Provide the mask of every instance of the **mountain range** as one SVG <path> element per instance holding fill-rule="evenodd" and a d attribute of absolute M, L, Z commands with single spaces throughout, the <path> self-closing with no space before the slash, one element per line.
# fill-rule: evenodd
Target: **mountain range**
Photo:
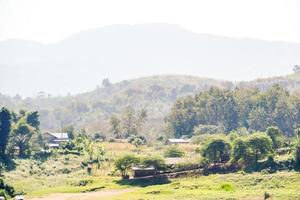
<path fill-rule="evenodd" d="M 166 24 L 143 24 L 141 25 L 113 25 L 77 33 L 57 43 L 49 44 L 43 44 L 31 41 L 17 40 L 9 40 L 0 42 L 0 72 L 2 76 L 0 82 L 0 93 L 13 95 L 18 94 L 25 96 L 32 96 L 41 91 L 56 95 L 65 95 L 69 92 L 75 94 L 93 90 L 100 83 L 103 78 L 107 77 L 113 82 L 152 75 L 171 74 L 191 75 L 226 80 L 249 80 L 254 78 L 288 74 L 293 66 L 300 63 L 300 44 L 284 42 L 267 41 L 245 38 L 233 38 L 192 32 L 176 25 Z"/>

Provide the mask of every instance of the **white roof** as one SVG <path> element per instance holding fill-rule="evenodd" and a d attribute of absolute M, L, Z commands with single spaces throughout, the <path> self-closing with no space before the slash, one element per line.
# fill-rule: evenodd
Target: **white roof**
<path fill-rule="evenodd" d="M 131 168 L 133 169 L 131 170 L 155 170 L 155 168 L 153 167 L 141 167 L 135 166 Z"/>
<path fill-rule="evenodd" d="M 59 147 L 59 144 L 50 143 L 49 145 L 48 143 L 49 147 Z"/>
<path fill-rule="evenodd" d="M 175 139 L 168 139 L 169 142 L 174 143 L 189 143 L 190 141 L 191 140 L 183 139 L 179 139 L 173 138 Z"/>
<path fill-rule="evenodd" d="M 57 138 L 58 139 L 69 139 L 68 134 L 69 133 L 50 133 L 49 131 L 49 134 Z"/>

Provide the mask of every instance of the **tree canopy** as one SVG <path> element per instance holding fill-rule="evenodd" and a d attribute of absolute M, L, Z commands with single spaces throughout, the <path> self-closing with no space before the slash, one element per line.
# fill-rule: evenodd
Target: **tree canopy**
<path fill-rule="evenodd" d="M 266 131 L 267 127 L 271 126 L 275 126 L 286 135 L 293 135 L 294 127 L 299 126 L 300 120 L 300 103 L 299 105 L 300 96 L 295 92 L 292 96 L 289 92 L 278 85 L 275 85 L 265 91 L 251 88 L 236 88 L 232 90 L 224 90 L 217 88 L 211 88 L 210 90 L 201 92 L 195 96 L 191 96 L 177 100 L 173 106 L 170 113 L 166 118 L 168 129 L 174 136 L 179 137 L 183 135 L 203 134 L 204 128 L 206 128 L 207 133 L 216 132 L 217 127 L 223 128 L 224 132 L 227 133 L 244 127 L 250 131 Z"/>

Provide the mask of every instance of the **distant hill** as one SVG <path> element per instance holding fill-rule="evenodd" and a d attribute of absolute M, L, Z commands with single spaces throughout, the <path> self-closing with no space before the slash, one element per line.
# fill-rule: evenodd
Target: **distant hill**
<path fill-rule="evenodd" d="M 269 88 L 271 86 L 275 84 L 278 84 L 282 86 L 291 92 L 299 91 L 300 89 L 300 72 L 296 72 L 298 73 L 294 73 L 284 76 L 277 76 L 268 78 L 254 79 L 256 80 L 245 82 L 247 81 L 240 82 L 235 85 L 239 86 L 254 87 L 261 89 L 259 90 L 265 90 Z"/>
<path fill-rule="evenodd" d="M 221 81 L 205 78 L 194 77 L 192 76 L 166 75 L 164 76 L 153 76 L 130 80 L 112 84 L 107 81 L 100 87 L 92 91 L 72 96 L 58 97 L 51 97 L 44 93 L 40 93 L 36 98 L 28 98 L 22 99 L 18 96 L 10 97 L 3 95 L 0 96 L 0 105 L 5 106 L 15 110 L 23 109 L 32 110 L 37 110 L 40 112 L 41 126 L 43 130 L 60 130 L 62 126 L 73 125 L 76 127 L 84 127 L 92 131 L 99 130 L 108 131 L 108 120 L 112 115 L 121 113 L 127 106 L 131 106 L 136 109 L 146 108 L 148 112 L 151 126 L 156 123 L 160 129 L 164 118 L 169 111 L 170 108 L 177 98 L 195 94 L 199 92 L 214 86 L 222 88 L 230 88 L 234 85 L 228 81 Z"/>
<path fill-rule="evenodd" d="M 16 111 L 21 109 L 34 110 L 38 110 L 40 114 L 41 124 L 42 130 L 46 130 L 59 131 L 63 127 L 70 125 L 80 128 L 84 127 L 90 132 L 100 131 L 109 132 L 109 126 L 108 121 L 111 116 L 120 114 L 128 105 L 136 109 L 147 108 L 149 119 L 144 131 L 146 134 L 151 133 L 157 133 L 162 131 L 165 116 L 169 113 L 170 108 L 177 99 L 183 97 L 196 94 L 213 86 L 225 89 L 230 89 L 236 87 L 255 87 L 264 90 L 275 84 L 279 84 L 287 89 L 291 92 L 300 91 L 300 73 L 295 73 L 285 76 L 268 78 L 245 82 L 234 82 L 218 80 L 193 76 L 175 75 L 170 75 L 152 76 L 129 80 L 125 80 L 117 83 L 110 83 L 108 79 L 104 80 L 102 86 L 98 86 L 95 90 L 75 95 L 59 96 L 52 96 L 45 93 L 40 93 L 34 98 L 27 98 L 23 99 L 19 96 L 9 97 L 0 93 L 0 105 L 5 106 Z"/>
<path fill-rule="evenodd" d="M 266 77 L 289 73 L 291 67 L 300 63 L 300 43 L 275 42 L 242 38 L 234 38 L 195 33 L 175 25 L 165 24 L 145 24 L 143 25 L 114 25 L 81 32 L 73 35 L 60 42 L 53 44 L 41 44 L 36 42 L 19 40 L 11 40 L 0 42 L 0 72 L 1 76 L 0 85 L 0 92 L 6 94 L 18 94 L 30 96 L 40 91 L 45 91 L 52 94 L 80 93 L 92 90 L 103 78 L 108 77 L 114 82 L 144 76 L 159 74 L 181 74 L 229 80 L 247 80 L 257 77 Z"/>

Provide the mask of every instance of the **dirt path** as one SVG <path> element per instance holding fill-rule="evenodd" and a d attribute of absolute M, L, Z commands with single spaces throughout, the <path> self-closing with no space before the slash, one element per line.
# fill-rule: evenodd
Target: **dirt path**
<path fill-rule="evenodd" d="M 44 197 L 40 197 L 30 198 L 27 200 L 90 200 L 105 199 L 105 197 L 110 197 L 115 196 L 133 191 L 135 190 L 133 189 L 125 189 L 121 190 L 107 190 L 95 192 L 81 193 L 58 193 L 49 195 Z"/>

